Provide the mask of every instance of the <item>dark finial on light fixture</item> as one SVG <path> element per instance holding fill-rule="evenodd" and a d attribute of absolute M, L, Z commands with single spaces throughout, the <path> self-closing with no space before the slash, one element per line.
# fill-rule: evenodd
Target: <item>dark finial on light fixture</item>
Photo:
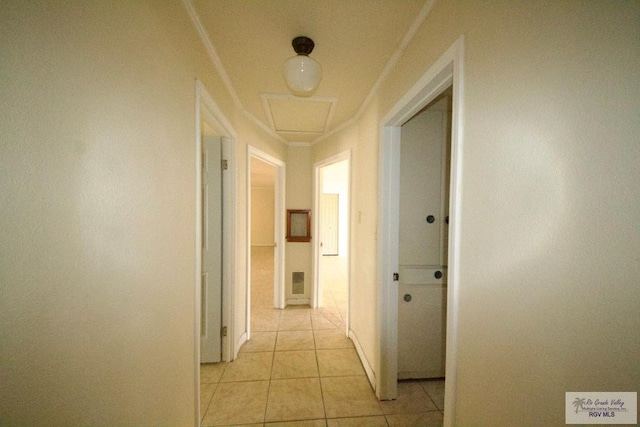
<path fill-rule="evenodd" d="M 315 46 L 313 40 L 307 37 L 303 36 L 299 36 L 292 40 L 292 46 L 295 52 L 300 55 L 307 55 L 311 54 Z"/>

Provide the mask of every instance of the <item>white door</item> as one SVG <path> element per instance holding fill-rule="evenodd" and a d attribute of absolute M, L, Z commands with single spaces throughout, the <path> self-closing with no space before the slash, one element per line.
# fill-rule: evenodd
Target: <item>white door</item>
<path fill-rule="evenodd" d="M 222 145 L 219 137 L 203 136 L 202 149 L 202 211 L 202 243 L 201 316 L 201 350 L 200 359 L 201 363 L 221 362 L 222 346 L 222 217 Z"/>
<path fill-rule="evenodd" d="M 321 223 L 321 235 L 322 255 L 339 255 L 339 248 L 339 194 L 321 194 L 321 215 L 320 219 Z"/>

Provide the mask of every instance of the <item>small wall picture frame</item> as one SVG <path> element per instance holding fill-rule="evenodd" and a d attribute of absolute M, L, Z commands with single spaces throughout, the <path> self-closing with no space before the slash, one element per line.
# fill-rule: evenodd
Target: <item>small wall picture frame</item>
<path fill-rule="evenodd" d="M 310 242 L 311 238 L 310 230 L 311 228 L 311 210 L 291 209 L 287 211 L 287 233 L 286 238 L 288 242 Z"/>

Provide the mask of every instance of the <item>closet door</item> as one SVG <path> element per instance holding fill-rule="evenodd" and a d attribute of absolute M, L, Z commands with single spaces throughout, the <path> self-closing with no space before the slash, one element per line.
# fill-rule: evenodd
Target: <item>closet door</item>
<path fill-rule="evenodd" d="M 446 325 L 446 274 L 448 226 L 448 133 L 448 115 L 446 99 L 417 114 L 401 127 L 399 234 L 399 267 L 400 273 L 398 303 L 398 375 L 399 379 L 444 377 Z"/>

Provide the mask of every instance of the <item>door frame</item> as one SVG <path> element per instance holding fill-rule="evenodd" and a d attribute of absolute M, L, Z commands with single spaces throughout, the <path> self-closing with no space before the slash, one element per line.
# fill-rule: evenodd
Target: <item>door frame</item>
<path fill-rule="evenodd" d="M 275 207 L 274 241 L 275 245 L 274 258 L 274 308 L 284 309 L 285 305 L 285 214 L 286 164 L 281 160 L 262 151 L 254 146 L 248 145 L 247 158 L 247 175 L 246 179 L 247 185 L 247 221 L 246 225 L 247 237 L 247 299 L 246 303 L 247 323 L 247 339 L 250 339 L 250 308 L 251 268 L 251 159 L 256 158 L 272 166 L 276 169 L 275 178 Z"/>
<path fill-rule="evenodd" d="M 348 306 L 345 324 L 347 334 L 348 334 L 350 321 L 350 313 L 351 267 L 352 242 L 351 235 L 351 200 L 352 196 L 351 161 L 351 150 L 347 150 L 314 163 L 313 188 L 314 188 L 313 205 L 313 212 L 319 213 L 320 202 L 320 198 L 322 191 L 322 183 L 320 177 L 320 170 L 325 167 L 338 162 L 347 161 L 348 175 L 348 197 L 347 206 L 343 207 L 347 212 L 347 223 L 349 227 L 347 231 L 348 243 L 347 284 Z M 311 306 L 317 308 L 322 305 L 322 293 L 320 277 L 320 269 L 322 253 L 320 246 L 320 224 L 319 215 L 317 214 L 312 216 L 313 230 L 313 236 L 317 236 L 312 247 L 313 267 L 313 288 Z"/>
<path fill-rule="evenodd" d="M 223 181 L 223 236 L 222 251 L 223 255 L 222 270 L 222 325 L 227 327 L 227 335 L 222 338 L 222 361 L 231 361 L 236 352 L 233 346 L 235 333 L 233 320 L 234 316 L 235 268 L 236 228 L 235 222 L 236 178 L 236 133 L 201 81 L 196 79 L 195 90 L 195 248 L 195 265 L 194 296 L 195 300 L 194 333 L 195 350 L 194 354 L 195 396 L 195 415 L 196 425 L 200 424 L 200 349 L 201 284 L 202 266 L 202 194 L 201 190 L 202 182 L 202 143 L 201 126 L 205 120 L 222 140 L 222 154 L 228 165 Z"/>
<path fill-rule="evenodd" d="M 453 85 L 451 154 L 450 209 L 448 267 L 446 353 L 444 426 L 452 426 L 455 412 L 455 397 L 457 346 L 457 330 L 459 291 L 460 225 L 462 182 L 463 104 L 464 95 L 463 76 L 464 39 L 461 35 L 451 46 L 380 121 L 379 163 L 378 272 L 378 317 L 380 328 L 380 374 L 376 379 L 376 394 L 380 400 L 395 399 L 397 395 L 398 282 L 393 278 L 398 271 L 398 251 L 400 142 L 402 125 L 446 89 Z"/>

